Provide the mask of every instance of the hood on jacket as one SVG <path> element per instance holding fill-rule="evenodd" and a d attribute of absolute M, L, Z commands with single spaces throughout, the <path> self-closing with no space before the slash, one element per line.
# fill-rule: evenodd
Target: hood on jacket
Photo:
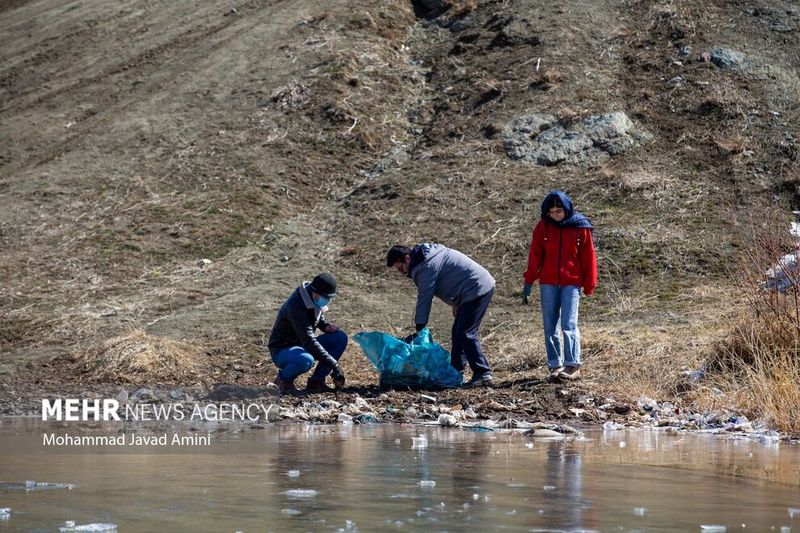
<path fill-rule="evenodd" d="M 440 253 L 446 248 L 443 245 L 434 243 L 420 243 L 413 247 L 411 251 L 410 260 L 407 276 L 411 278 L 413 269 L 420 264 Z"/>
<path fill-rule="evenodd" d="M 541 205 L 541 217 L 548 223 L 560 228 L 568 228 L 568 227 L 593 229 L 593 226 L 587 217 L 579 212 L 575 211 L 571 200 L 567 194 L 560 190 L 555 190 L 547 195 Z M 564 220 L 560 222 L 556 222 L 549 217 L 548 212 L 551 207 L 556 203 L 557 198 L 560 202 L 565 212 L 565 216 Z"/>

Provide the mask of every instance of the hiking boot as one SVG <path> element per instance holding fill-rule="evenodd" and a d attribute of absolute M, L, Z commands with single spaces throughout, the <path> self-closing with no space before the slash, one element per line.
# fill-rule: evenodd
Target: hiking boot
<path fill-rule="evenodd" d="M 281 378 L 279 373 L 274 380 L 274 384 L 278 386 L 279 394 L 288 394 L 292 395 L 297 393 L 298 391 L 295 386 L 293 380 L 287 381 Z"/>
<path fill-rule="evenodd" d="M 553 368 L 549 368 L 549 382 L 554 383 L 560 382 L 559 374 L 566 369 L 562 366 Z"/>
<path fill-rule="evenodd" d="M 491 386 L 493 381 L 493 376 L 489 371 L 479 376 L 475 376 L 461 387 L 466 388 L 486 387 Z"/>
<path fill-rule="evenodd" d="M 558 374 L 558 377 L 563 380 L 572 381 L 576 380 L 580 378 L 580 368 L 576 367 L 566 366 L 563 371 Z"/>
<path fill-rule="evenodd" d="M 333 392 L 335 389 L 327 385 L 324 380 L 317 380 L 309 378 L 305 389 L 307 393 L 322 393 Z"/>

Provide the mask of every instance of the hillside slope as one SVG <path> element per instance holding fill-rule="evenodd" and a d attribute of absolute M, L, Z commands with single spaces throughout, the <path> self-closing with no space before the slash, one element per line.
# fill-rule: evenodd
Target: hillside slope
<path fill-rule="evenodd" d="M 331 317 L 351 332 L 370 328 L 406 334 L 412 324 L 413 286 L 383 265 L 384 252 L 392 244 L 434 240 L 459 249 L 485 265 L 498 280 L 498 291 L 484 327 L 485 347 L 502 380 L 541 375 L 544 358 L 538 309 L 518 304 L 531 229 L 545 193 L 562 187 L 595 223 L 601 282 L 595 297 L 583 300 L 582 328 L 588 372 L 585 387 L 628 394 L 669 392 L 683 367 L 696 365 L 721 336 L 739 304 L 729 273 L 747 215 L 768 206 L 798 207 L 797 122 L 800 91 L 800 8 L 788 1 L 687 0 L 455 1 L 226 1 L 197 5 L 149 0 L 94 4 L 72 1 L 0 2 L 0 372 L 6 391 L 36 383 L 45 389 L 85 380 L 70 358 L 130 330 L 186 341 L 206 355 L 198 382 L 265 383 L 275 374 L 263 345 L 277 307 L 300 281 L 326 269 L 336 273 L 342 287 Z M 620 110 L 647 136 L 640 144 L 599 164 L 538 166 L 509 158 L 500 133 L 511 120 L 532 112 L 552 114 L 565 124 Z M 352 384 L 371 384 L 377 380 L 354 345 L 344 363 Z M 439 340 L 449 339 L 449 309 L 437 303 L 431 327 Z"/>

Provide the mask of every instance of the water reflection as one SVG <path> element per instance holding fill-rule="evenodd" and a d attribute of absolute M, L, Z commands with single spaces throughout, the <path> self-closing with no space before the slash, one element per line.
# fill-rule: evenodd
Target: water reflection
<path fill-rule="evenodd" d="M 0 530 L 56 530 L 63 521 L 116 523 L 124 531 L 211 530 L 241 531 L 436 530 L 482 531 L 499 529 L 561 531 L 699 530 L 700 525 L 721 524 L 739 530 L 744 523 L 751 530 L 800 526 L 800 449 L 694 435 L 669 435 L 655 431 L 593 433 L 583 441 L 537 442 L 511 433 L 478 433 L 464 430 L 400 425 L 333 426 L 289 425 L 217 436 L 209 454 L 57 454 L 36 452 L 36 441 L 43 429 L 30 421 L 18 427 L 0 421 L 0 442 L 15 442 L 14 450 L 4 446 L 0 470 L 0 482 L 23 483 L 27 480 L 76 484 L 75 489 L 32 492 L 0 490 L 0 508 L 11 507 L 11 514 L 0 521 Z M 428 447 L 412 447 L 412 439 L 423 433 Z M 16 447 L 27 438 L 31 445 Z"/>

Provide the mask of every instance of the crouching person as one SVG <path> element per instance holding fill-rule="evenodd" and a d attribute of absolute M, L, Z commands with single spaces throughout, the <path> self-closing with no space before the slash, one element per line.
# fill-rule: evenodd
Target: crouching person
<path fill-rule="evenodd" d="M 331 374 L 336 388 L 344 387 L 345 377 L 338 365 L 338 360 L 344 352 L 348 341 L 347 335 L 334 324 L 327 321 L 323 313 L 328 310 L 328 305 L 336 293 L 336 281 L 331 273 L 321 273 L 310 282 L 303 282 L 281 306 L 271 332 L 268 345 L 272 360 L 279 370 L 274 382 L 278 387 L 281 394 L 292 394 L 298 392 L 293 381 L 300 375 L 310 371 L 316 359 L 317 365 L 312 375 L 308 378 L 306 390 L 315 393 L 333 391 L 325 383 L 327 375 Z M 324 333 L 315 337 L 315 329 L 320 329 Z"/>

